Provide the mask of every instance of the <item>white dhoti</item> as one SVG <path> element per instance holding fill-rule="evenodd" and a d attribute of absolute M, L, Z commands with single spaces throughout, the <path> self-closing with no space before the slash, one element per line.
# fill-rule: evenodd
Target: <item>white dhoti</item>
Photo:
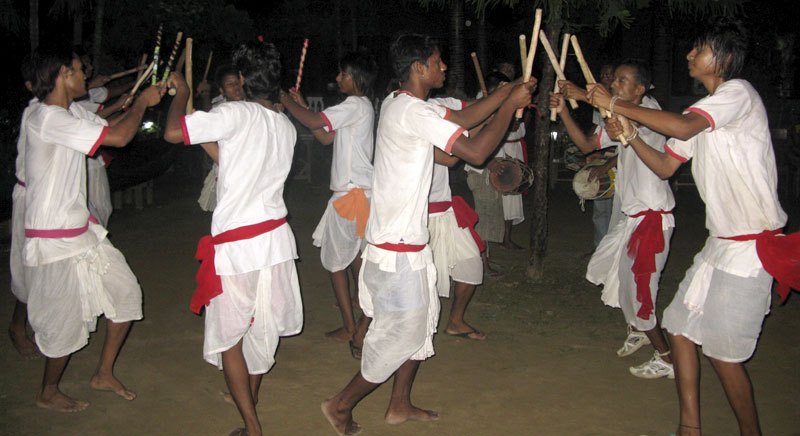
<path fill-rule="evenodd" d="M 481 285 L 483 278 L 483 266 L 478 247 L 468 228 L 459 228 L 452 207 L 445 212 L 429 214 L 428 225 L 430 237 L 430 244 L 437 276 L 437 292 L 440 297 L 450 298 L 450 277 L 455 281 L 476 285 Z"/>
<path fill-rule="evenodd" d="M 515 194 L 513 195 L 503 195 L 502 197 L 504 218 L 505 221 L 511 221 L 513 225 L 517 225 L 524 221 L 524 215 L 522 194 Z"/>
<path fill-rule="evenodd" d="M 218 173 L 218 166 L 215 162 L 204 180 L 203 186 L 201 192 L 198 202 L 202 210 L 209 212 L 213 211 L 215 209 L 217 201 L 216 194 L 216 189 Z"/>
<path fill-rule="evenodd" d="M 440 305 L 436 293 L 436 272 L 429 247 L 419 252 L 401 253 L 388 251 L 368 244 L 362 257 L 364 261 L 360 272 L 359 283 L 360 304 L 366 316 L 373 318 L 364 340 L 361 364 L 361 374 L 370 383 L 383 383 L 407 360 L 424 360 L 434 355 L 432 339 L 438 323 Z"/>
<path fill-rule="evenodd" d="M 88 208 L 90 212 L 99 222 L 103 227 L 107 227 L 108 221 L 113 210 L 110 188 L 105 163 L 101 157 L 87 159 L 87 180 L 88 202 Z"/>
<path fill-rule="evenodd" d="M 89 333 L 96 329 L 97 317 L 102 314 L 109 320 L 118 323 L 142 319 L 142 305 L 141 290 L 123 255 L 107 239 L 103 239 L 98 245 L 78 255 L 51 263 L 25 268 L 25 281 L 29 290 L 28 307 L 28 317 L 35 334 L 35 340 L 43 355 L 52 358 L 66 356 L 82 348 L 88 343 Z"/>
<path fill-rule="evenodd" d="M 633 233 L 645 217 L 641 216 L 636 218 L 624 217 L 611 229 L 601 241 L 591 258 L 587 268 L 586 279 L 596 285 L 604 285 L 601 298 L 606 305 L 621 308 L 628 324 L 641 331 L 652 330 L 656 325 L 656 316 L 650 316 L 646 320 L 638 317 L 637 314 L 642 305 L 637 299 L 637 288 L 632 268 L 634 260 L 628 256 L 628 243 Z M 671 216 L 663 218 L 664 222 L 662 228 L 664 240 L 664 251 L 655 255 L 655 261 L 656 271 L 650 275 L 650 296 L 654 306 L 657 298 L 660 275 L 668 257 L 671 236 L 674 229 L 670 225 L 673 220 Z"/>
<path fill-rule="evenodd" d="M 28 297 L 28 291 L 25 285 L 25 275 L 22 252 L 25 241 L 24 214 L 25 214 L 25 188 L 19 184 L 15 184 L 12 194 L 11 242 L 9 257 L 9 263 L 11 279 L 11 290 L 17 300 L 23 303 L 27 303 Z"/>
<path fill-rule="evenodd" d="M 334 272 L 346 269 L 353 261 L 366 244 L 365 240 L 357 235 L 357 225 L 356 220 L 350 220 L 341 216 L 333 206 L 333 202 L 346 195 L 348 192 L 336 192 L 330 199 L 319 223 L 312 235 L 314 246 L 321 248 L 320 256 L 322 265 L 327 271 Z"/>
<path fill-rule="evenodd" d="M 205 360 L 223 370 L 221 353 L 231 348 L 241 340 L 243 354 L 250 374 L 262 374 L 268 372 L 275 363 L 274 356 L 281 336 L 289 336 L 297 334 L 301 331 L 303 323 L 303 314 L 297 273 L 294 260 L 290 260 L 263 269 L 242 274 L 220 276 L 224 293 L 212 298 L 206 309 L 203 355 Z"/>

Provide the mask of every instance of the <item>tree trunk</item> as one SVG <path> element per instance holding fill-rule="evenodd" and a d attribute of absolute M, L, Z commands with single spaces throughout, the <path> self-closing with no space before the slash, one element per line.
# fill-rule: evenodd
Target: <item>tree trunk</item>
<path fill-rule="evenodd" d="M 72 45 L 75 47 L 82 46 L 83 42 L 83 31 L 82 33 L 83 25 L 83 11 L 78 9 L 73 17 L 73 32 Z"/>
<path fill-rule="evenodd" d="M 672 59 L 672 45 L 668 26 L 670 22 L 668 18 L 664 17 L 663 19 L 656 19 L 654 24 L 655 28 L 653 42 L 652 60 L 653 84 L 655 88 L 652 93 L 654 97 L 658 100 L 662 107 L 669 108 L 669 98 L 671 91 Z"/>
<path fill-rule="evenodd" d="M 39 0 L 29 0 L 29 28 L 30 42 L 31 52 L 35 51 L 39 45 Z"/>
<path fill-rule="evenodd" d="M 465 73 L 464 50 L 463 36 L 464 14 L 464 0 L 453 0 L 451 6 L 451 24 L 450 47 L 450 54 L 448 88 L 449 94 L 459 97 L 464 97 L 464 79 Z"/>
<path fill-rule="evenodd" d="M 105 0 L 97 0 L 95 7 L 95 17 L 93 41 L 93 49 L 92 53 L 93 57 L 93 65 L 95 71 L 101 71 L 102 37 L 103 24 L 104 14 Z"/>
<path fill-rule="evenodd" d="M 533 159 L 534 180 L 532 191 L 533 212 L 530 222 L 530 252 L 526 274 L 534 282 L 540 282 L 544 275 L 544 261 L 547 249 L 547 238 L 548 230 L 547 221 L 550 151 L 550 121 L 547 111 L 543 109 L 545 116 L 539 117 L 534 112 L 535 122 Z M 552 89 L 554 84 L 554 71 L 550 62 L 546 60 L 544 50 L 540 48 L 536 56 L 543 64 L 541 76 L 538 83 L 538 94 L 536 98 L 536 103 L 539 108 L 547 108 L 549 104 L 549 96 L 548 91 Z M 560 17 L 556 20 L 551 20 L 543 27 L 550 41 L 559 41 L 560 32 L 562 27 L 559 4 L 558 9 L 551 16 Z"/>
<path fill-rule="evenodd" d="M 477 43 L 476 52 L 480 63 L 481 69 L 484 75 L 488 73 L 489 64 L 488 53 L 488 47 L 486 29 L 486 12 L 485 9 L 478 19 L 477 28 Z"/>

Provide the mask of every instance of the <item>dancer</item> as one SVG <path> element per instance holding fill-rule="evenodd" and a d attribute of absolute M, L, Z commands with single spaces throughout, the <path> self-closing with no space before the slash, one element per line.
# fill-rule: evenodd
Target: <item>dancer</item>
<path fill-rule="evenodd" d="M 596 285 L 604 285 L 602 299 L 605 304 L 622 309 L 628 327 L 628 336 L 616 354 L 621 357 L 630 355 L 646 344 L 652 343 L 655 349 L 654 356 L 647 362 L 630 368 L 631 374 L 643 378 L 675 377 L 669 347 L 662 332 L 655 311 L 660 276 L 667 259 L 674 222 L 672 212 L 675 202 L 669 184 L 648 168 L 630 147 L 624 147 L 616 140 L 621 132 L 621 125 L 615 119 L 605 122 L 605 127 L 598 126 L 595 135 L 588 139 L 565 107 L 565 98 L 586 101 L 586 92 L 566 80 L 560 83 L 560 94 L 551 94 L 550 105 L 560 116 L 571 139 L 585 154 L 614 145 L 619 149 L 615 195 L 619 200 L 624 217 L 603 238 L 589 261 L 586 278 Z M 611 88 L 615 101 L 623 101 L 657 110 L 661 108 L 654 99 L 642 100 L 650 85 L 650 71 L 642 61 L 628 58 L 616 68 Z M 635 138 L 658 150 L 664 150 L 665 137 L 643 126 Z"/>
<path fill-rule="evenodd" d="M 89 403 L 67 396 L 59 390 L 59 382 L 71 354 L 86 345 L 90 331 L 95 329 L 97 317 L 103 313 L 107 317 L 106 338 L 98 366 L 90 384 L 95 389 L 112 391 L 130 401 L 137 395 L 123 386 L 113 373 L 116 358 L 133 320 L 141 319 L 141 289 L 122 255 L 106 238 L 106 229 L 95 223 L 86 206 L 86 170 L 85 156 L 94 154 L 100 145 L 124 146 L 134 137 L 146 108 L 159 102 L 164 88 L 154 87 L 146 89 L 135 102 L 130 113 L 112 128 L 102 119 L 72 102 L 87 92 L 81 60 L 69 50 L 43 49 L 37 55 L 33 93 L 43 103 L 32 110 L 24 127 L 28 142 L 25 158 L 26 195 L 25 200 L 25 245 L 23 249 L 25 284 L 29 291 L 28 312 L 38 347 L 47 358 L 42 386 L 36 398 L 37 406 L 63 412 L 73 412 L 85 409 Z"/>
<path fill-rule="evenodd" d="M 711 234 L 678 288 L 677 294 L 664 313 L 663 322 L 672 346 L 679 403 L 680 417 L 677 435 L 701 435 L 698 344 L 711 363 L 719 378 L 738 422 L 741 435 L 761 435 L 752 386 L 744 364 L 753 354 L 765 315 L 770 308 L 772 279 L 765 268 L 780 280 L 788 278 L 800 283 L 797 269 L 785 271 L 775 267 L 776 261 L 799 260 L 797 235 L 777 236 L 788 219 L 778 202 L 776 167 L 765 108 L 759 95 L 749 82 L 738 78 L 745 60 L 747 36 L 741 22 L 723 18 L 713 20 L 702 32 L 687 56 L 689 75 L 703 83 L 709 94 L 680 114 L 660 111 L 613 99 L 602 87 L 590 86 L 587 98 L 593 104 L 618 114 L 626 136 L 635 136 L 636 129 L 627 118 L 672 137 L 663 152 L 649 147 L 637 137 L 630 144 L 642 160 L 660 177 L 667 179 L 686 161 L 693 158 L 692 171 L 700 195 L 706 205 L 706 226 Z M 785 252 L 771 255 L 766 249 L 787 245 Z"/>
<path fill-rule="evenodd" d="M 472 163 L 482 163 L 498 144 L 515 110 L 528 104 L 535 80 L 516 87 L 509 86 L 463 111 L 452 111 L 425 101 L 431 89 L 443 87 L 446 68 L 436 42 L 427 35 L 401 34 L 391 44 L 391 54 L 396 76 L 402 83 L 401 89 L 388 95 L 382 105 L 376 141 L 372 205 L 366 232 L 367 246 L 362 257 L 364 261 L 360 274 L 360 302 L 365 315 L 374 318 L 365 337 L 361 369 L 341 392 L 322 403 L 322 411 L 338 435 L 356 435 L 362 428 L 353 420 L 352 411 L 358 402 L 391 376 L 395 377 L 392 396 L 384 419 L 392 425 L 410 420 L 431 421 L 440 418 L 437 413 L 412 406 L 410 398 L 411 389 L 420 361 L 433 355 L 432 337 L 437 324 L 439 308 L 435 285 L 435 269 L 427 243 L 429 234 L 426 227 L 427 203 L 432 174 L 434 147 L 456 155 Z M 492 121 L 472 139 L 462 135 L 465 129 L 476 125 L 499 107 L 499 111 Z"/>
<path fill-rule="evenodd" d="M 352 272 L 353 280 L 357 281 L 361 264 L 360 252 L 365 246 L 364 233 L 369 212 L 369 199 L 371 195 L 372 174 L 374 109 L 371 103 L 372 86 L 377 74 L 377 65 L 372 57 L 361 53 L 348 53 L 339 61 L 339 72 L 336 79 L 340 91 L 348 97 L 343 102 L 317 113 L 310 111 L 298 91 L 294 89 L 280 97 L 284 107 L 299 121 L 313 132 L 323 145 L 333 144 L 333 152 L 330 187 L 333 194 L 319 223 L 312 236 L 314 245 L 321 248 L 320 254 L 322 266 L 329 271 L 333 290 L 342 316 L 343 326 L 324 334 L 329 338 L 339 342 L 349 342 L 352 356 L 359 359 L 361 352 L 360 346 L 353 342 L 356 326 L 350 297 L 348 269 Z M 354 292 L 358 292 L 357 282 Z"/>
<path fill-rule="evenodd" d="M 215 142 L 219 144 L 219 166 L 218 203 L 213 212 L 211 234 L 200 240 L 197 256 L 203 261 L 198 277 L 198 288 L 192 300 L 191 309 L 198 313 L 206 305 L 203 355 L 205 360 L 222 370 L 228 387 L 245 425 L 233 431 L 232 436 L 260 436 L 262 432 L 256 407 L 262 376 L 272 368 L 280 336 L 296 335 L 302 329 L 303 317 L 295 260 L 297 256 L 294 236 L 286 220 L 287 211 L 283 198 L 284 184 L 290 170 L 296 136 L 295 128 L 285 115 L 275 110 L 281 69 L 278 51 L 273 44 L 256 42 L 242 45 L 234 52 L 233 61 L 241 75 L 247 101 L 226 102 L 207 112 L 200 111 L 186 115 L 189 88 L 180 73 L 172 73 L 167 83 L 178 90 L 169 110 L 165 138 L 168 142 L 189 144 Z"/>

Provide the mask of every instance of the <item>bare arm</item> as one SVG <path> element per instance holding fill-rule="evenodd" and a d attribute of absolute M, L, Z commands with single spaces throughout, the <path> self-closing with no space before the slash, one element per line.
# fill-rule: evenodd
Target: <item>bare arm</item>
<path fill-rule="evenodd" d="M 168 81 L 168 84 L 176 89 L 176 95 L 174 96 L 169 109 L 167 119 L 167 124 L 164 130 L 164 140 L 170 143 L 179 143 L 183 142 L 183 135 L 181 127 L 181 119 L 186 113 L 186 107 L 189 96 L 189 89 L 185 81 L 180 73 L 172 72 Z"/>
<path fill-rule="evenodd" d="M 319 113 L 311 111 L 303 104 L 302 96 L 294 90 L 290 90 L 290 94 L 282 94 L 280 97 L 280 101 L 293 117 L 297 119 L 303 125 L 312 130 L 324 127 L 326 123 L 323 117 Z"/>
<path fill-rule="evenodd" d="M 200 145 L 214 161 L 215 163 L 219 163 L 219 146 L 215 141 L 210 143 L 201 143 Z"/>
<path fill-rule="evenodd" d="M 629 102 L 618 100 L 614 103 L 613 112 L 645 125 L 653 130 L 668 136 L 686 141 L 711 126 L 709 121 L 699 114 L 692 112 L 685 114 L 680 114 L 664 111 L 645 108 Z M 594 105 L 602 108 L 609 109 L 611 96 L 602 86 L 588 85 L 587 99 Z"/>
<path fill-rule="evenodd" d="M 451 167 L 458 163 L 459 158 L 454 156 L 449 155 L 445 152 L 438 148 L 434 148 L 434 161 L 435 163 L 449 167 Z"/>
<path fill-rule="evenodd" d="M 650 146 L 642 140 L 641 136 L 638 136 L 628 143 L 633 148 L 639 158 L 657 175 L 662 179 L 667 179 L 675 173 L 682 163 L 682 162 L 669 154 L 655 149 Z M 607 125 L 610 135 L 617 132 L 628 137 L 632 134 L 633 128 L 628 120 L 621 116 L 613 116 L 607 119 Z"/>
<path fill-rule="evenodd" d="M 335 132 L 327 132 L 322 128 L 318 128 L 311 131 L 315 138 L 323 145 L 329 145 L 333 143 L 335 136 Z"/>
<path fill-rule="evenodd" d="M 555 110 L 561 118 L 564 125 L 570 138 L 585 155 L 595 151 L 594 143 L 595 135 L 590 138 L 586 136 L 577 123 L 566 108 L 565 100 L 565 96 L 559 93 L 555 94 L 550 92 L 550 106 L 551 110 Z"/>
<path fill-rule="evenodd" d="M 496 110 L 506 99 L 514 88 L 510 83 L 499 87 L 487 97 L 476 101 L 460 111 L 453 111 L 450 120 L 467 129 L 471 129 L 483 121 Z M 532 88 L 531 92 L 535 91 L 537 83 L 537 78 L 531 77 Z"/>
<path fill-rule="evenodd" d="M 158 104 L 164 92 L 164 85 L 152 86 L 143 91 L 133 104 L 128 113 L 112 126 L 110 126 L 107 134 L 102 144 L 114 147 L 123 147 L 131 141 L 137 132 L 146 108 Z"/>

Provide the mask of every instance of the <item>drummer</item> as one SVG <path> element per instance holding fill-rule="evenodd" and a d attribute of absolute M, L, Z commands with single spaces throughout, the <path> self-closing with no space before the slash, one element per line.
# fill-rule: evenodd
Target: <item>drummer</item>
<path fill-rule="evenodd" d="M 616 355 L 623 357 L 632 354 L 644 345 L 652 343 L 655 350 L 653 357 L 641 365 L 630 367 L 630 372 L 638 377 L 651 379 L 665 377 L 674 378 L 670 349 L 661 330 L 655 311 L 660 274 L 666 261 L 674 223 L 672 212 L 674 199 L 667 181 L 660 178 L 645 165 L 631 148 L 621 146 L 617 139 L 623 130 L 619 122 L 606 120 L 605 127 L 598 126 L 591 138 L 585 135 L 565 107 L 565 97 L 586 102 L 586 91 L 567 81 L 559 81 L 560 93 L 551 93 L 550 105 L 560 116 L 571 139 L 585 153 L 612 146 L 618 146 L 616 190 L 624 217 L 611 228 L 596 249 L 589 262 L 586 278 L 596 285 L 604 285 L 602 299 L 605 304 L 614 307 L 621 307 L 627 324 L 628 336 Z M 643 99 L 650 86 L 651 73 L 642 61 L 635 59 L 624 60 L 616 69 L 611 87 L 613 98 L 610 105 L 612 109 L 615 101 L 620 100 L 655 109 L 661 108 L 653 98 Z M 665 137 L 644 127 L 640 127 L 626 140 L 630 141 L 638 136 L 653 149 L 664 150 Z"/>

